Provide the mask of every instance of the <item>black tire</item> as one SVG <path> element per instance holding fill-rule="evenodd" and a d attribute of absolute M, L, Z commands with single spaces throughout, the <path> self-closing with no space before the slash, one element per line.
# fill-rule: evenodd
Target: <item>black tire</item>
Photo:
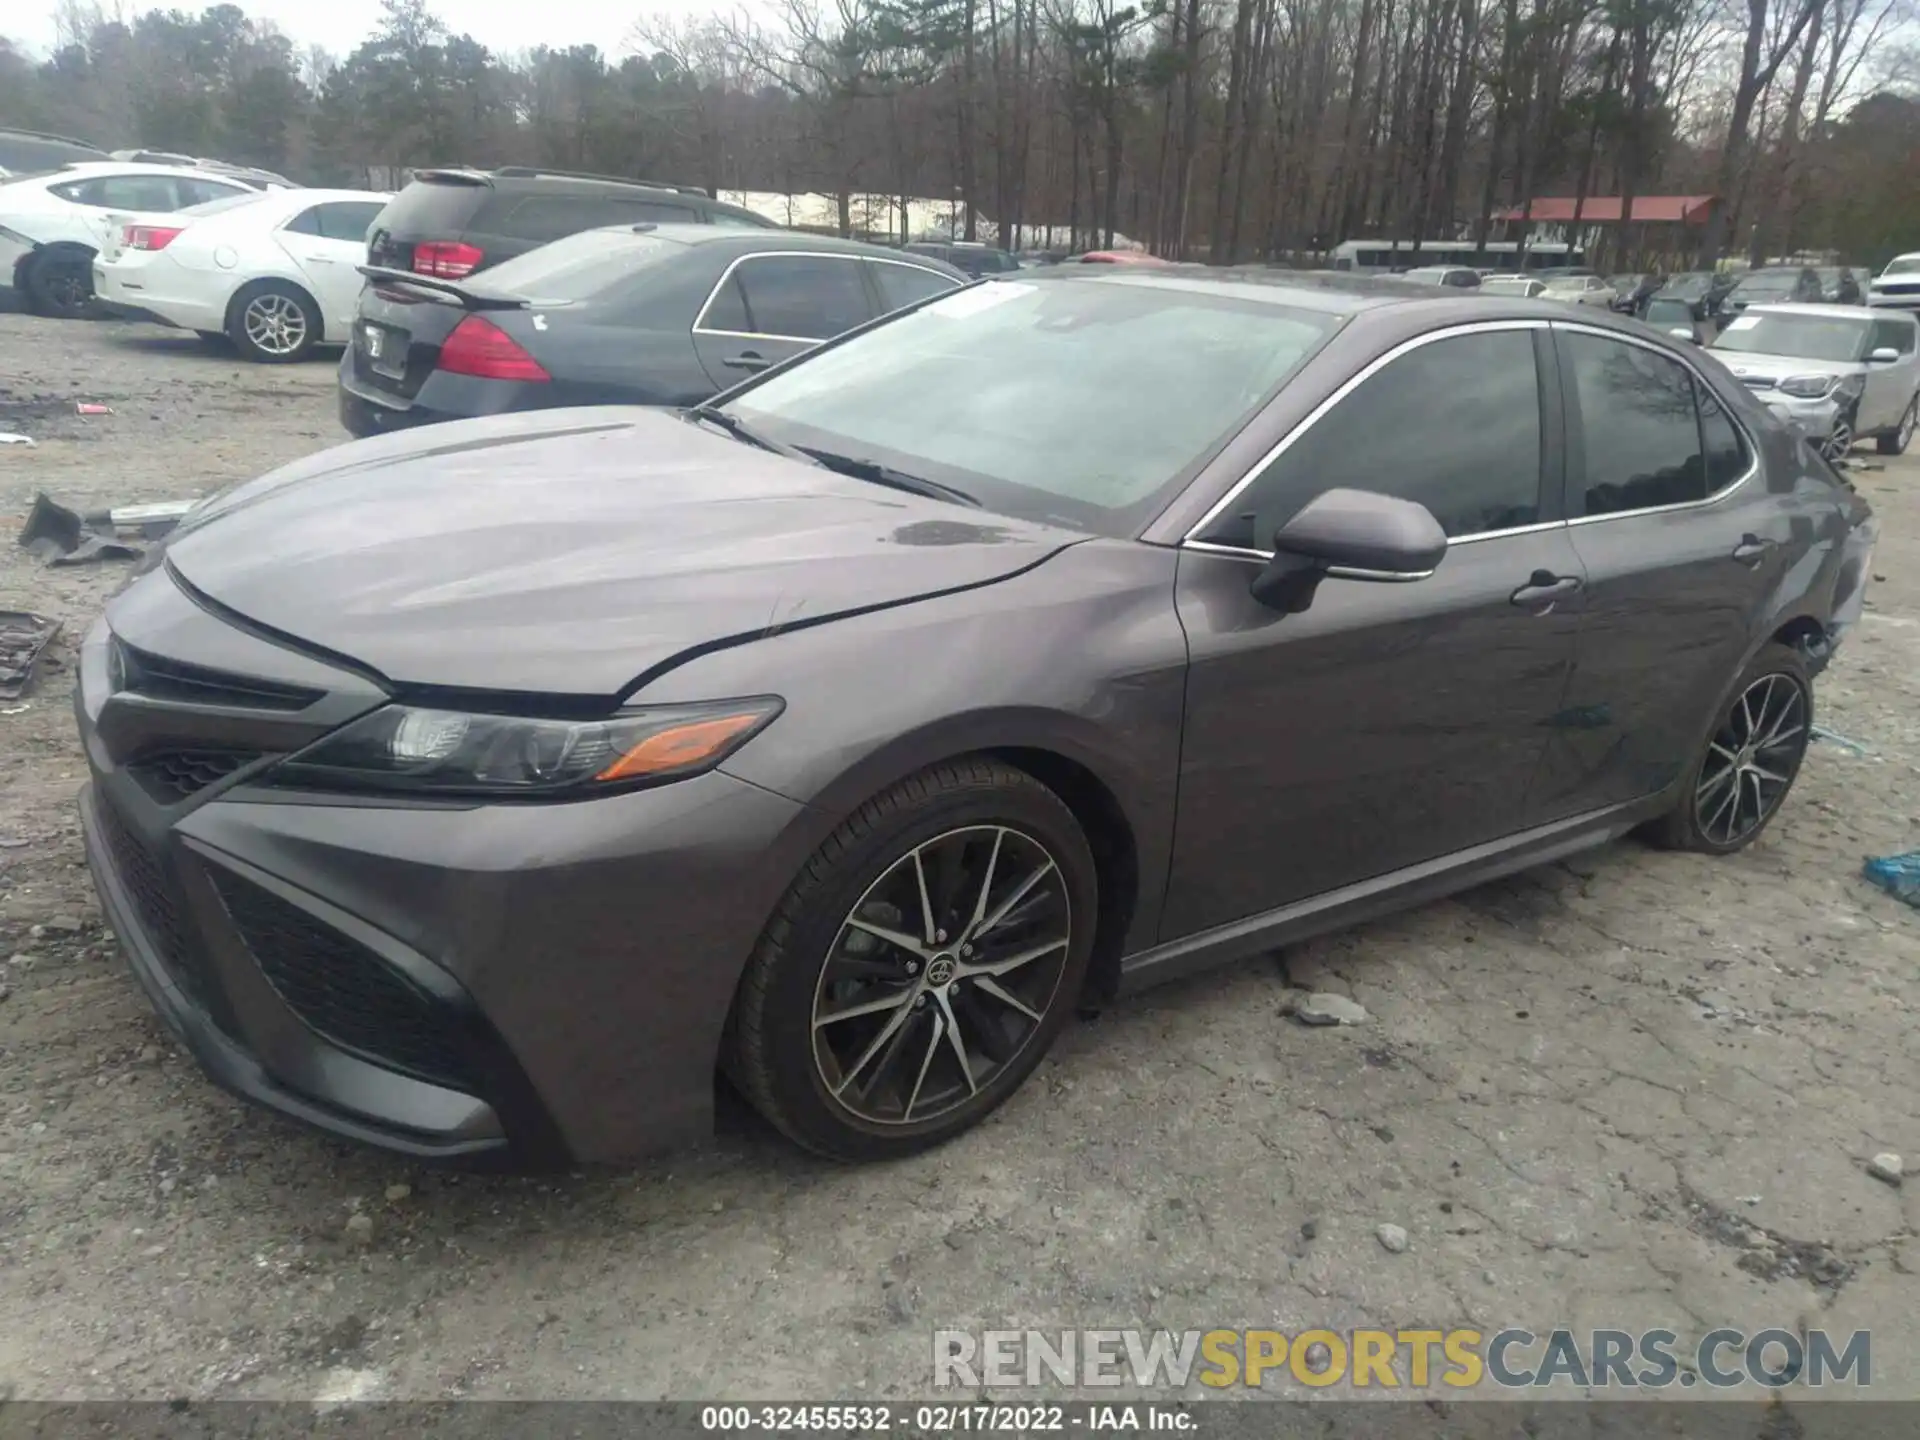
<path fill-rule="evenodd" d="M 75 247 L 59 247 L 36 256 L 25 265 L 22 280 L 29 307 L 35 314 L 51 318 L 86 319 L 92 312 L 91 252 Z"/>
<path fill-rule="evenodd" d="M 322 321 L 317 305 L 303 289 L 282 281 L 260 281 L 240 289 L 228 307 L 226 335 L 242 358 L 262 364 L 289 364 L 304 360 L 321 341 Z M 268 324 L 269 311 L 278 320 Z"/>
<path fill-rule="evenodd" d="M 1078 1004 L 1093 943 L 1098 903 L 1097 871 L 1085 835 L 1070 809 L 1050 790 L 1026 773 L 981 756 L 931 766 L 867 802 L 839 826 L 803 868 L 776 909 L 742 976 L 730 1021 L 723 1066 L 737 1087 L 766 1119 L 796 1144 L 834 1159 L 861 1161 L 905 1156 L 949 1139 L 985 1118 L 1021 1086 Z M 842 943 L 859 908 L 924 848 L 978 843 L 965 838 L 989 831 L 1035 845 L 1008 874 L 1038 870 L 1050 888 L 1044 904 L 1066 912 L 1065 954 L 1056 972 L 1044 972 L 1037 960 L 1029 973 L 1042 986 L 1054 974 L 1046 1000 L 1029 991 L 1020 1021 L 973 990 L 978 977 L 964 968 L 950 986 L 936 984 L 936 961 L 969 936 L 979 936 L 980 909 L 966 901 L 965 870 L 957 866 L 948 896 L 915 908 L 972 922 L 932 931 L 946 948 L 920 962 L 895 945 L 868 950 L 875 959 L 852 960 Z M 886 1071 L 894 1076 L 892 1100 L 905 1102 L 899 1120 L 857 1114 L 828 1087 L 825 1027 L 816 1022 L 816 1004 L 846 1009 L 840 996 L 828 1000 L 828 985 L 873 985 L 859 994 L 912 995 L 912 1005 L 890 1006 L 870 1022 L 880 1030 L 899 1019 L 897 1036 L 865 1073 L 865 1060 L 844 1068 L 839 1092 L 868 1075 L 853 1100 L 865 1104 Z M 980 1028 L 954 1020 L 955 1032 L 975 1039 L 977 1057 L 961 1043 L 964 1067 L 944 1048 L 941 1016 L 980 1019 L 985 1007 L 1007 1024 L 1028 1026 L 1005 1056 L 993 1056 Z M 913 1118 L 914 1103 L 936 1065 L 957 1098 L 925 1120 Z M 869 971 L 900 963 L 907 978 L 827 982 L 829 959 Z M 998 837 L 984 875 L 998 902 L 1009 892 L 993 875 L 1002 842 Z M 880 1047 L 862 1020 L 848 1050 Z M 911 1094 L 901 1095 L 913 1064 L 909 1052 L 922 1055 Z M 1028 864 L 1040 852 L 1055 863 L 1052 871 Z M 974 1057 L 989 1061 L 976 1089 Z M 941 890 L 937 874 L 927 893 Z"/>
<path fill-rule="evenodd" d="M 1905 452 L 1912 437 L 1917 419 L 1920 419 L 1920 395 L 1910 403 L 1894 430 L 1876 436 L 1876 453 L 1887 456 L 1896 456 Z"/>
<path fill-rule="evenodd" d="M 1850 408 L 1836 417 L 1832 430 L 1821 446 L 1821 454 L 1830 462 L 1836 462 L 1844 459 L 1851 451 L 1858 439 L 1857 428 L 1857 413 Z"/>
<path fill-rule="evenodd" d="M 1724 855 L 1743 849 L 1763 832 L 1783 806 L 1797 775 L 1811 736 L 1814 713 L 1811 683 L 1801 654 L 1787 645 L 1772 642 L 1763 649 L 1737 682 L 1715 728 L 1688 769 L 1684 790 L 1672 811 L 1646 827 L 1647 838 L 1664 847 Z M 1778 786 L 1760 780 L 1757 775 L 1735 774 L 1734 821 L 1741 821 L 1748 779 L 1765 804 L 1756 806 L 1758 822 L 1723 828 L 1721 821 L 1728 799 L 1725 787 L 1708 790 L 1708 780 L 1733 756 L 1747 755 L 1765 773 L 1784 777 Z M 1749 752 L 1741 745 L 1742 707 L 1751 716 L 1757 691 L 1782 698 L 1790 686 L 1797 707 L 1773 729 L 1781 735 L 1778 743 L 1761 745 Z M 1757 727 L 1763 739 L 1768 730 L 1764 711 Z"/>

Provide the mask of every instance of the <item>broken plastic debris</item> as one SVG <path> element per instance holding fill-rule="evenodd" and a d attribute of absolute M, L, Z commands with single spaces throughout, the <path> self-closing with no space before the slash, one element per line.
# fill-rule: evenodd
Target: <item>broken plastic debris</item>
<path fill-rule="evenodd" d="M 1897 855 L 1867 858 L 1863 867 L 1863 874 L 1869 881 L 1910 905 L 1920 908 L 1920 851 L 1912 851 Z"/>
<path fill-rule="evenodd" d="M 83 416 L 111 415 L 115 412 L 108 405 L 91 402 L 77 402 L 75 409 L 77 414 Z"/>
<path fill-rule="evenodd" d="M 20 611 L 0 611 L 0 700 L 14 700 L 22 695 L 31 681 L 35 665 L 46 645 L 60 629 L 60 622 L 33 613 Z"/>
<path fill-rule="evenodd" d="M 1814 725 L 1809 732 L 1812 740 L 1829 743 L 1863 756 L 1870 753 L 1868 746 L 1821 726 Z"/>
<path fill-rule="evenodd" d="M 24 434 L 16 432 L 0 432 L 0 444 L 34 446 L 36 442 L 30 437 Z"/>

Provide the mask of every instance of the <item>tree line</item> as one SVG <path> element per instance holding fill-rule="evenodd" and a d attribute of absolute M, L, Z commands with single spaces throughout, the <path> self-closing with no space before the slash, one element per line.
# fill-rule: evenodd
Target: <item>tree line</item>
<path fill-rule="evenodd" d="M 352 184 L 431 164 L 532 164 L 730 189 L 838 195 L 841 229 L 859 230 L 855 195 L 950 199 L 963 235 L 1017 246 L 1039 226 L 1065 227 L 1079 247 L 1130 237 L 1163 255 L 1226 262 L 1311 256 L 1344 239 L 1485 240 L 1494 213 L 1541 196 L 1721 195 L 1724 202 L 1703 234 L 1641 224 L 1609 238 L 1614 264 L 1693 260 L 1833 250 L 1860 264 L 1920 245 L 1920 116 L 1908 0 L 774 0 L 774 9 L 634 27 L 619 58 L 588 45 L 504 55 L 451 28 L 421 0 L 386 0 L 377 30 L 344 58 L 305 48 L 237 7 L 134 12 L 63 0 L 54 51 L 41 59 L 0 38 L 0 124 L 49 130 L 117 148 L 138 144 L 265 166 L 312 183 Z"/>

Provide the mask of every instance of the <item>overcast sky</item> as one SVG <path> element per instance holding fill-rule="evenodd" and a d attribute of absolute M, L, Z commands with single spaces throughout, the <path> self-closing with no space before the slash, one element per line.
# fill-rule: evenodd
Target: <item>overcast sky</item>
<path fill-rule="evenodd" d="M 734 9 L 730 0 L 574 0 L 543 4 L 536 0 L 438 0 L 431 7 L 455 34 L 465 32 L 496 51 L 513 52 L 544 44 L 557 48 L 591 42 L 614 57 L 626 52 L 626 40 L 636 20 L 645 17 L 683 17 Z M 371 33 L 381 12 L 376 0 L 235 0 L 251 17 L 270 21 L 302 48 L 315 43 L 342 58 Z M 0 23 L 0 32 L 43 54 L 50 49 L 56 36 L 51 3 L 36 17 L 28 11 L 33 0 L 11 0 L 0 9 L 10 11 Z M 120 0 L 128 13 L 176 6 L 195 14 L 213 0 Z M 108 0 L 103 7 L 110 13 L 120 6 Z"/>

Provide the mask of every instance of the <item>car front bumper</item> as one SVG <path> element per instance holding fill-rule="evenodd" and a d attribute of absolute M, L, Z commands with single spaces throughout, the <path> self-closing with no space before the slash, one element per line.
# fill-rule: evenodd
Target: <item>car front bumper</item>
<path fill-rule="evenodd" d="M 1772 388 L 1758 396 L 1776 416 L 1801 429 L 1811 439 L 1822 442 L 1831 436 L 1842 410 L 1842 401 L 1833 395 L 1817 400 L 1794 397 Z"/>
<path fill-rule="evenodd" d="M 116 632 L 103 620 L 83 644 L 75 707 L 92 774 L 80 802 L 88 862 L 106 914 L 155 1009 L 215 1081 L 235 1094 L 333 1134 L 423 1158 L 534 1168 L 636 1157 L 700 1139 L 711 1130 L 715 1062 L 735 983 L 765 917 L 817 838 L 802 806 L 718 771 L 651 790 L 562 805 L 412 805 L 273 791 L 258 782 L 274 748 L 291 749 L 384 699 L 356 676 L 330 688 L 325 666 L 246 635 L 190 605 L 163 570 L 138 579 L 108 611 L 137 668 L 188 663 L 241 674 L 218 661 L 241 657 L 251 677 L 298 675 L 321 698 L 305 709 L 248 715 L 149 694 L 114 674 Z M 222 750 L 251 757 L 204 785 Z"/>

